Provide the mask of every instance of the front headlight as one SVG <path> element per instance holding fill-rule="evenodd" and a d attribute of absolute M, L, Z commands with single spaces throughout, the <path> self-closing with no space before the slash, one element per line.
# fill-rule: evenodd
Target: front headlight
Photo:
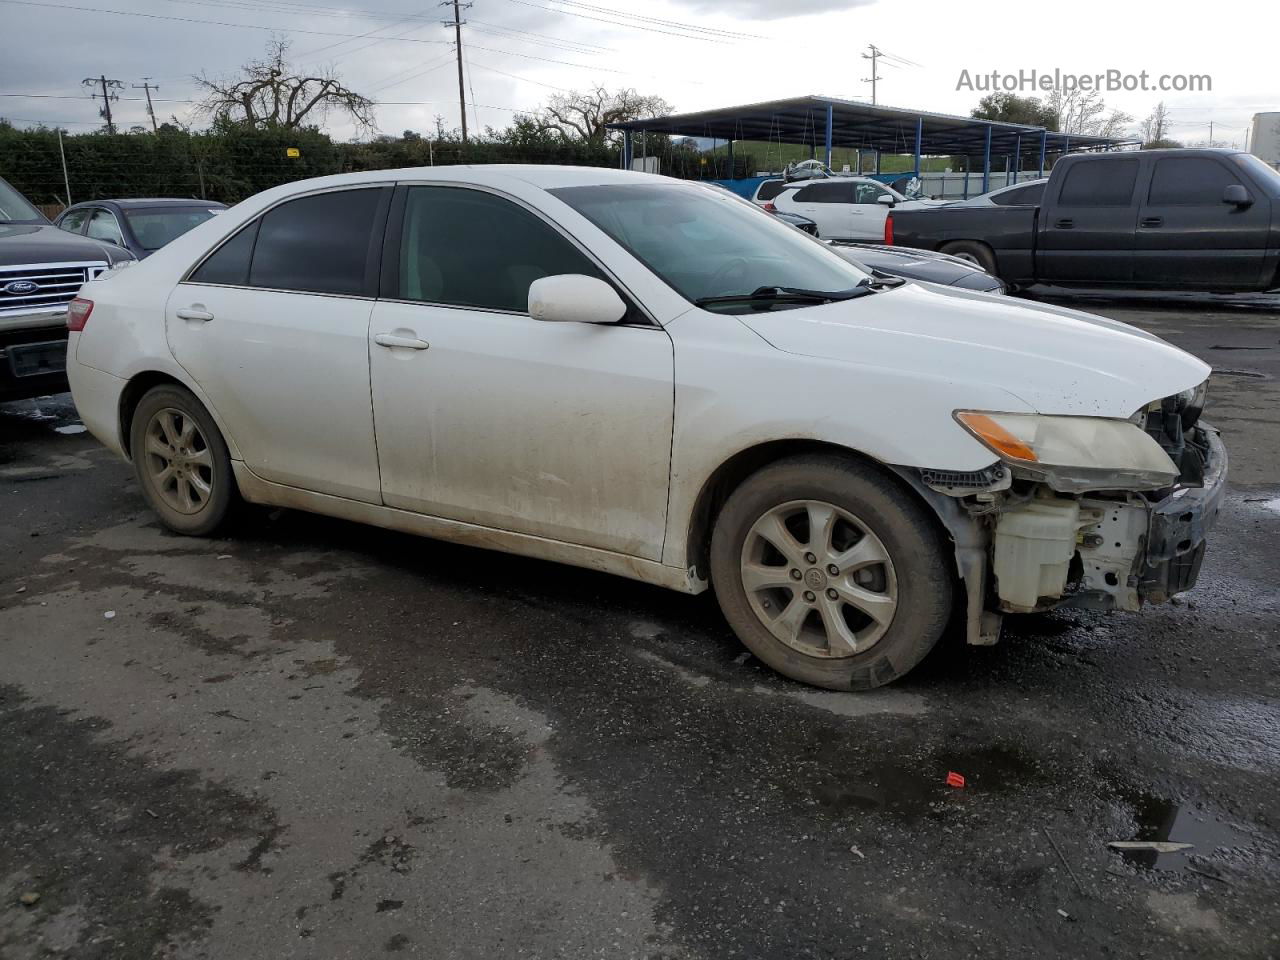
<path fill-rule="evenodd" d="M 1052 416 L 957 410 L 955 418 L 968 431 L 1014 469 L 1016 475 L 1042 481 L 1061 493 L 1103 489 L 1159 489 L 1173 484 L 1180 472 L 1157 442 L 1131 421 L 1079 416 Z"/>

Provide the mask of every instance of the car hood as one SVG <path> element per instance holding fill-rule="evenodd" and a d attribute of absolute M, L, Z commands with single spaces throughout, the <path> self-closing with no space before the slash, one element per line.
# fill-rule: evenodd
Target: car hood
<path fill-rule="evenodd" d="M 109 263 L 133 259 L 129 253 L 121 248 L 72 234 L 51 225 L 27 223 L 0 223 L 0 266 L 4 266 L 75 261 L 101 261 Z"/>
<path fill-rule="evenodd" d="M 891 273 L 895 275 L 944 284 L 957 283 L 975 274 L 987 276 L 985 272 L 978 266 L 945 254 L 915 249 L 875 245 L 847 244 L 832 244 L 833 251 L 852 262 Z"/>
<path fill-rule="evenodd" d="M 944 379 L 955 387 L 955 406 L 966 406 L 966 385 L 982 386 L 974 394 L 989 396 L 991 387 L 999 388 L 1039 413 L 1127 418 L 1148 402 L 1197 386 L 1209 376 L 1210 366 L 1162 340 L 1126 324 L 1074 310 L 1036 304 L 959 289 L 909 283 L 901 287 L 865 297 L 813 307 L 742 315 L 739 319 L 774 347 L 786 352 L 902 372 L 904 378 Z"/>

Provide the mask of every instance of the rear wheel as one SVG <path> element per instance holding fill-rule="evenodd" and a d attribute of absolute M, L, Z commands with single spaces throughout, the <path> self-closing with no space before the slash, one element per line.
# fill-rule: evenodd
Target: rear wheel
<path fill-rule="evenodd" d="M 996 262 L 994 254 L 990 247 L 984 243 L 976 241 L 954 241 L 943 246 L 941 252 L 951 255 L 979 266 L 992 276 L 996 276 Z"/>
<path fill-rule="evenodd" d="M 189 390 L 177 385 L 165 385 L 148 390 L 135 409 L 130 430 L 130 447 L 138 481 L 147 500 L 166 528 L 182 534 L 200 536 L 211 534 L 225 523 L 237 496 L 227 445 L 206 409 Z"/>
<path fill-rule="evenodd" d="M 892 681 L 914 667 L 938 641 L 952 608 L 952 581 L 935 522 L 896 479 L 857 461 L 829 456 L 793 458 L 767 467 L 752 475 L 732 494 L 719 515 L 712 539 L 711 570 L 717 597 L 728 622 L 749 649 L 777 671 L 794 679 L 830 689 L 867 690 Z"/>

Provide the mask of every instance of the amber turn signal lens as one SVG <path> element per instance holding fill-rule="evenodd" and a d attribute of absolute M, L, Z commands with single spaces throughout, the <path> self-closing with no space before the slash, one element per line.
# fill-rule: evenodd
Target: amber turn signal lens
<path fill-rule="evenodd" d="M 971 412 L 956 413 L 958 419 L 981 440 L 996 452 L 1009 459 L 1036 462 L 1038 459 L 1033 449 L 986 414 Z"/>

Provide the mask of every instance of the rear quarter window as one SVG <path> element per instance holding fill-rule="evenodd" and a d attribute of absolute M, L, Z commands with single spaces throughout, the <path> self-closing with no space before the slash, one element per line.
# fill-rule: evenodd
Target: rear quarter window
<path fill-rule="evenodd" d="M 764 181 L 757 190 L 755 199 L 759 201 L 770 201 L 776 198 L 786 185 L 784 180 Z"/>

